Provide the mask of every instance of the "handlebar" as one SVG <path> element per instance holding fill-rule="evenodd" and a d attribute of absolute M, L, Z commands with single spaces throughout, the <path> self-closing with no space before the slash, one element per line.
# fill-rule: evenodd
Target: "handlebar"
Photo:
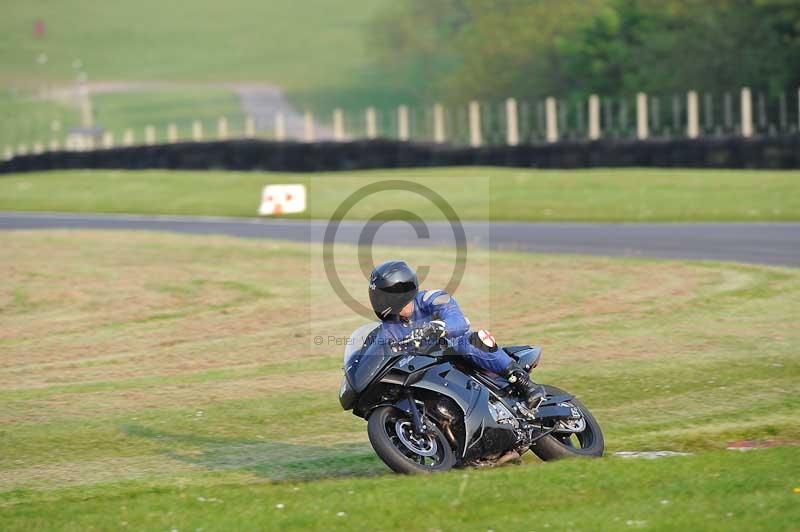
<path fill-rule="evenodd" d="M 420 349 L 423 343 L 434 340 L 438 340 L 439 338 L 437 329 L 430 323 L 427 323 L 423 326 L 412 330 L 408 337 L 397 341 L 392 345 L 392 349 L 397 352 L 411 348 Z M 440 345 L 438 341 L 436 342 L 431 342 L 431 347 Z"/>

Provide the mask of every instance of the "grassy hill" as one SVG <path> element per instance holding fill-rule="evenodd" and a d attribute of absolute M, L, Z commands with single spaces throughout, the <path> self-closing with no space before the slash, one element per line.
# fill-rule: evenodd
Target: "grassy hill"
<path fill-rule="evenodd" d="M 86 71 L 91 80 L 212 81 L 268 81 L 291 90 L 349 85 L 368 61 L 364 40 L 365 25 L 376 9 L 386 4 L 388 0 L 305 0 L 298 2 L 283 0 L 233 0 L 226 2 L 199 0 L 190 3 L 143 0 L 135 3 L 92 0 L 67 0 L 56 2 L 33 0 L 5 5 L 0 23 L 0 83 L 10 85 L 74 80 L 76 71 Z M 33 23 L 38 17 L 46 23 L 46 35 L 40 39 L 33 36 Z M 47 63 L 39 64 L 37 59 L 41 53 L 47 54 Z"/>
<path fill-rule="evenodd" d="M 365 423 L 337 406 L 342 346 L 311 343 L 314 336 L 346 335 L 362 322 L 340 303 L 319 273 L 318 249 L 306 245 L 203 236 L 65 231 L 0 233 L 0 376 L 0 519 L 4 530 L 166 529 L 171 530 L 290 529 L 603 530 L 635 529 L 792 530 L 800 518 L 796 495 L 800 436 L 797 308 L 800 303 L 800 272 L 792 269 L 713 263 L 571 257 L 474 251 L 457 295 L 463 310 L 505 342 L 535 342 L 544 346 L 544 359 L 534 377 L 576 393 L 597 417 L 605 431 L 608 456 L 600 460 L 541 464 L 535 457 L 495 470 L 464 470 L 430 478 L 401 478 L 389 473 L 368 446 Z M 431 264 L 430 287 L 445 282 L 452 252 L 444 249 L 406 249 L 403 254 L 414 264 Z M 358 298 L 365 288 L 353 254 L 337 248 L 344 286 Z M 693 454 L 650 462 L 613 457 L 614 451 L 671 450 Z M 743 439 L 774 440 L 778 448 L 741 453 L 726 450 L 727 443 Z M 534 297 L 514 297 L 519 285 L 527 286 Z M 376 258 L 398 251 L 378 248 Z"/>
<path fill-rule="evenodd" d="M 208 82 L 267 82 L 283 88 L 294 104 L 328 112 L 336 105 L 395 102 L 399 96 L 370 69 L 370 58 L 365 42 L 366 26 L 375 11 L 387 4 L 388 0 L 307 0 L 292 2 L 285 0 L 234 0 L 227 2 L 200 0 L 191 3 L 148 0 L 132 3 L 89 0 L 29 1 L 6 4 L 0 24 L 0 145 L 46 141 L 58 135 L 49 129 L 54 119 L 66 126 L 79 124 L 74 103 L 42 100 L 38 92 L 47 87 L 71 86 L 82 72 L 91 81 L 152 82 L 179 81 L 192 88 L 160 95 L 136 92 L 96 96 L 97 122 L 121 135 L 121 128 L 138 126 L 143 121 L 134 109 L 149 108 L 150 122 L 162 128 L 171 120 L 180 119 L 188 107 L 192 118 L 226 115 L 233 119 L 240 111 L 236 101 L 232 107 L 219 107 L 220 92 L 207 89 Z M 44 20 L 45 36 L 38 38 L 33 33 L 35 20 Z"/>

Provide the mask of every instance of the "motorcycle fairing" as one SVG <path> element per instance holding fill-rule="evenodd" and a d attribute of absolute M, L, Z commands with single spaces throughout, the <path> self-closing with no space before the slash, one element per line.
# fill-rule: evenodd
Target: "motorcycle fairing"
<path fill-rule="evenodd" d="M 506 424 L 496 422 L 489 409 L 489 392 L 486 386 L 446 361 L 442 361 L 426 356 L 415 356 L 404 367 L 423 368 L 408 375 L 404 382 L 412 388 L 428 390 L 451 398 L 462 409 L 466 441 L 464 447 L 460 450 L 462 457 L 468 459 L 472 456 L 481 456 L 494 451 L 501 451 L 512 447 L 516 440 L 516 436 L 512 428 Z M 403 370 L 399 363 L 403 361 L 398 359 L 381 382 L 393 382 L 394 369 Z"/>
<path fill-rule="evenodd" d="M 349 344 L 345 353 L 343 370 L 349 387 L 357 394 L 363 392 L 380 372 L 397 357 L 397 353 L 392 352 L 388 345 L 378 337 L 378 330 L 376 326 L 360 343 L 361 338 L 355 339 L 352 348 Z M 350 337 L 353 338 L 362 329 L 360 328 Z"/>

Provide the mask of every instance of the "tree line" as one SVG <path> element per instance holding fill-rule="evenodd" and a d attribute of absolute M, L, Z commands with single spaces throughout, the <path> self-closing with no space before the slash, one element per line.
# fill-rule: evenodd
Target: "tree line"
<path fill-rule="evenodd" d="M 774 94 L 784 91 L 796 91 L 800 85 L 800 0 L 406 0 L 395 3 L 377 14 L 368 29 L 369 48 L 384 82 L 401 90 L 413 101 L 437 100 L 459 104 L 470 99 L 535 98 L 551 95 L 569 99 L 583 98 L 593 93 L 609 96 L 625 96 L 641 91 L 652 93 L 682 92 L 691 89 L 709 92 L 734 91 L 745 85 Z"/>

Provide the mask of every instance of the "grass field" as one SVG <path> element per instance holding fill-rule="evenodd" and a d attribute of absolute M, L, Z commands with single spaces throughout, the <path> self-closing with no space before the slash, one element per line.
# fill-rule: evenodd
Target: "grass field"
<path fill-rule="evenodd" d="M 445 195 L 462 219 L 485 219 L 487 215 L 496 220 L 583 221 L 777 221 L 800 220 L 800 171 L 754 171 L 643 169 L 564 170 L 558 171 L 473 167 L 406 170 L 387 170 L 322 174 L 144 171 L 61 171 L 0 176 L 0 209 L 4 210 L 248 216 L 256 216 L 262 187 L 270 183 L 302 183 L 308 185 L 309 211 L 298 217 L 328 218 L 344 199 L 363 185 L 383 179 L 403 179 L 421 183 Z M 355 218 L 371 217 L 381 204 L 409 210 L 428 220 L 443 219 L 441 212 L 426 201 L 406 192 L 383 192 L 355 206 L 348 216 Z"/>
<path fill-rule="evenodd" d="M 167 142 L 166 130 L 169 124 L 175 124 L 178 128 L 179 139 L 190 140 L 193 120 L 201 121 L 206 138 L 217 138 L 217 119 L 225 116 L 229 122 L 229 131 L 241 135 L 244 130 L 244 116 L 237 96 L 225 88 L 186 88 L 178 89 L 125 92 L 112 92 L 97 94 L 92 97 L 92 106 L 95 125 L 113 134 L 119 144 L 126 129 L 132 129 L 138 142 L 143 142 L 145 126 L 156 127 L 156 142 Z M 0 146 L 15 147 L 25 143 L 30 151 L 33 142 L 48 143 L 52 138 L 63 143 L 70 129 L 81 125 L 78 107 L 73 103 L 48 101 L 29 93 L 18 93 L 11 97 L 11 91 L 0 92 L 0 114 L 4 119 L 0 124 Z"/>
<path fill-rule="evenodd" d="M 16 150 L 19 144 L 27 144 L 30 151 L 32 142 L 48 143 L 52 138 L 63 139 L 69 127 L 79 125 L 80 121 L 79 111 L 77 107 L 42 100 L 24 92 L 0 89 L 0 146 L 10 146 Z"/>
<path fill-rule="evenodd" d="M 386 4 L 386 0 L 305 0 L 301 2 L 279 1 L 233 0 L 223 4 L 212 0 L 200 0 L 187 4 L 143 0 L 134 4 L 93 0 L 67 0 L 54 3 L 43 0 L 9 3 L 0 19 L 0 85 L 15 85 L 59 81 L 72 82 L 77 71 L 86 71 L 90 80 L 150 81 L 269 81 L 290 90 L 354 85 L 354 78 L 369 61 L 365 43 L 365 25 L 375 11 Z M 38 17 L 45 21 L 46 33 L 41 39 L 33 36 L 33 23 Z M 47 54 L 47 62 L 41 65 L 37 60 L 41 53 Z"/>
<path fill-rule="evenodd" d="M 301 2 L 279 1 L 237 0 L 221 3 L 210 0 L 198 0 L 188 4 L 144 0 L 136 3 L 71 0 L 58 1 L 32 0 L 5 5 L 0 27 L 0 145 L 49 141 L 49 123 L 57 116 L 76 118 L 76 106 L 43 101 L 31 95 L 44 87 L 71 86 L 82 72 L 90 81 L 219 83 L 224 82 L 267 82 L 283 89 L 294 104 L 328 114 L 336 107 L 395 104 L 408 99 L 376 73 L 366 43 L 367 25 L 374 13 L 387 4 L 389 0 L 305 0 Z M 96 95 L 93 99 L 96 108 L 106 107 L 106 113 L 96 117 L 97 123 L 107 127 L 135 127 L 143 122 L 124 112 L 113 114 L 113 99 L 133 107 L 151 109 L 149 122 L 163 128 L 176 112 L 190 111 L 192 117 L 220 111 L 218 97 L 201 88 L 177 92 L 167 90 L 156 98 L 152 93 L 130 92 L 120 95 Z M 36 19 L 44 20 L 46 32 L 42 38 L 34 37 L 33 26 Z M 10 98 L 9 87 L 20 91 L 9 106 L 2 101 Z M 44 124 L 32 119 L 33 114 L 48 116 Z M 78 120 L 65 120 L 65 126 L 79 126 Z M 227 97 L 234 98 L 233 92 L 225 91 Z"/>
<path fill-rule="evenodd" d="M 313 346 L 312 335 L 345 335 L 362 322 L 329 294 L 315 262 L 318 250 L 308 245 L 146 233 L 56 232 L 0 232 L 0 414 L 0 521 L 4 530 L 55 529 L 130 529 L 339 528 L 598 530 L 628 529 L 791 530 L 800 519 L 800 488 L 799 347 L 800 270 L 728 264 L 473 252 L 458 298 L 467 315 L 478 315 L 503 342 L 537 342 L 546 348 L 537 379 L 576 392 L 595 413 L 606 433 L 607 451 L 667 449 L 693 454 L 649 462 L 618 458 L 543 464 L 534 459 L 494 470 L 458 471 L 428 479 L 391 476 L 369 448 L 363 421 L 338 409 L 340 346 Z M 445 282 L 449 250 L 405 250 L 412 264 L 431 264 L 430 287 Z M 724 450 L 729 442 L 743 439 L 781 441 L 780 447 L 743 453 Z M 342 270 L 345 287 L 361 295 L 364 282 L 356 268 Z M 398 250 L 377 249 L 377 259 Z"/>
<path fill-rule="evenodd" d="M 178 127 L 179 139 L 190 139 L 193 120 L 198 120 L 203 124 L 204 134 L 208 137 L 215 138 L 217 134 L 217 120 L 223 116 L 227 118 L 231 131 L 243 131 L 244 117 L 237 97 L 229 91 L 221 89 L 192 89 L 126 93 L 111 93 L 95 95 L 92 102 L 96 123 L 113 132 L 120 138 L 124 129 L 132 127 L 141 141 L 146 126 L 153 125 L 157 128 L 156 142 L 167 142 L 166 130 L 167 124 L 173 123 Z"/>
<path fill-rule="evenodd" d="M 387 1 L 350 0 L 346 1 L 306 0 L 302 2 L 237 0 L 222 4 L 208 0 L 200 0 L 189 5 L 146 0 L 132 4 L 91 0 L 69 0 L 56 3 L 35 0 L 6 6 L 0 25 L 0 86 L 37 89 L 44 84 L 71 84 L 79 72 L 85 72 L 92 81 L 268 82 L 283 88 L 295 103 L 329 111 L 334 107 L 366 102 L 379 105 L 402 98 L 375 73 L 366 43 L 367 25 L 374 13 L 385 5 Z M 33 35 L 33 23 L 38 17 L 45 21 L 46 33 L 41 39 Z"/>

